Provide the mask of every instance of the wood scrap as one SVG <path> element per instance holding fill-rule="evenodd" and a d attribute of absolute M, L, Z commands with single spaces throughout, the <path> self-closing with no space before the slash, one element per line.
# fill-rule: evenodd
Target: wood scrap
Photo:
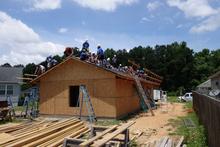
<path fill-rule="evenodd" d="M 98 147 L 103 145 L 118 135 L 123 132 L 127 129 L 136 122 L 130 122 L 128 123 L 127 123 L 123 125 L 118 127 L 117 130 L 111 133 L 106 135 L 101 139 L 97 141 L 93 142 L 95 143 L 91 145 L 97 147 Z"/>
<path fill-rule="evenodd" d="M 80 143 L 80 146 L 83 147 L 87 146 L 91 144 L 95 141 L 100 138 L 104 135 L 117 128 L 117 125 L 113 126 L 106 130 L 100 134 L 90 139 L 85 142 L 84 141 L 81 145 Z"/>
<path fill-rule="evenodd" d="M 181 147 L 182 144 L 184 139 L 184 136 L 181 136 L 176 146 L 177 147 Z"/>

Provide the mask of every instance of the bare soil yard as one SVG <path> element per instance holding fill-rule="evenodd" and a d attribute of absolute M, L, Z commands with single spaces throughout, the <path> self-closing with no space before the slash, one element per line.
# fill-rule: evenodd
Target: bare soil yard
<path fill-rule="evenodd" d="M 131 126 L 130 130 L 131 135 L 135 135 L 142 131 L 143 133 L 140 137 L 136 138 L 138 139 L 136 140 L 139 145 L 150 141 L 153 141 L 165 136 L 169 136 L 169 132 L 170 133 L 175 129 L 169 124 L 169 120 L 171 119 L 175 119 L 182 116 L 185 116 L 187 113 L 186 109 L 184 109 L 184 104 L 182 103 L 166 103 L 168 104 L 163 104 L 158 107 L 158 109 L 154 110 L 155 116 L 151 116 L 151 113 L 143 113 L 139 114 L 130 120 L 135 120 L 136 123 L 132 126 Z"/>

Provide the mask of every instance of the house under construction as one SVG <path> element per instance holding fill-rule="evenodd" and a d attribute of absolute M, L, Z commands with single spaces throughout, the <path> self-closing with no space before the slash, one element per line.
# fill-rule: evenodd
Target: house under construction
<path fill-rule="evenodd" d="M 137 91 L 136 86 L 135 80 L 132 76 L 128 74 L 107 69 L 88 62 L 82 61 L 75 57 L 70 57 L 61 63 L 50 69 L 30 82 L 33 84 L 37 84 L 39 86 L 40 94 L 40 103 L 39 108 L 40 114 L 51 115 L 73 115 L 78 116 L 80 108 L 79 99 L 81 98 L 81 94 L 79 91 L 79 86 L 84 85 L 87 87 L 92 103 L 96 116 L 96 117 L 111 118 L 119 118 L 125 116 L 130 113 L 137 111 L 141 108 L 139 95 Z M 144 90 L 151 90 L 159 87 L 162 80 L 159 80 L 155 77 L 150 77 L 149 75 L 149 80 L 139 78 L 140 81 Z M 82 115 L 86 116 L 87 114 L 85 104 L 82 109 Z"/>

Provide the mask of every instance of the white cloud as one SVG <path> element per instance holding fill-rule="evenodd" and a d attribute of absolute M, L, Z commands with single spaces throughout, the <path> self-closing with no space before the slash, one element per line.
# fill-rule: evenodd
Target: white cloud
<path fill-rule="evenodd" d="M 64 46 L 60 44 L 56 44 L 51 42 L 42 41 L 39 35 L 35 32 L 29 27 L 21 21 L 11 17 L 4 12 L 0 11 L 0 48 L 5 50 L 4 51 L 0 56 L 0 63 L 3 63 L 8 62 L 12 64 L 25 64 L 34 62 L 37 63 L 42 61 L 46 59 L 44 58 L 49 55 L 61 54 L 64 50 Z"/>
<path fill-rule="evenodd" d="M 160 7 L 162 4 L 160 2 L 156 1 L 152 2 L 149 2 L 147 5 L 148 12 L 149 11 L 153 11 Z"/>
<path fill-rule="evenodd" d="M 214 31 L 220 28 L 220 11 L 219 9 L 219 13 L 215 15 L 211 16 L 203 21 L 199 24 L 192 27 L 190 30 L 191 33 L 202 33 L 207 32 Z"/>
<path fill-rule="evenodd" d="M 54 10 L 60 8 L 61 8 L 61 0 L 32 0 L 29 2 L 31 6 L 30 10 L 43 11 L 50 10 Z"/>
<path fill-rule="evenodd" d="M 183 27 L 183 24 L 180 24 L 175 27 L 178 29 L 179 29 Z"/>
<path fill-rule="evenodd" d="M 146 17 L 142 17 L 140 21 L 140 23 L 151 22 L 151 20 L 150 19 Z"/>
<path fill-rule="evenodd" d="M 208 0 L 167 0 L 168 5 L 172 7 L 176 7 L 182 11 L 183 11 L 186 16 L 189 17 L 206 17 L 217 13 L 217 10 L 216 10 L 209 5 Z"/>
<path fill-rule="evenodd" d="M 71 0 L 73 1 L 80 5 L 80 6 L 93 9 L 94 10 L 112 11 L 113 11 L 120 5 L 130 5 L 138 1 L 139 0 Z"/>
<path fill-rule="evenodd" d="M 60 33 L 65 33 L 69 30 L 66 28 L 61 28 L 57 31 Z"/>

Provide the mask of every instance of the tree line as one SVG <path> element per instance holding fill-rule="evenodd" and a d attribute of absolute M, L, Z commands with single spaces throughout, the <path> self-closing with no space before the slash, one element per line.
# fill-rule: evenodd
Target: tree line
<path fill-rule="evenodd" d="M 163 77 L 163 81 L 160 87 L 164 90 L 171 91 L 189 91 L 193 89 L 198 85 L 208 79 L 209 76 L 220 70 L 220 49 L 212 51 L 208 49 L 204 49 L 198 52 L 194 52 L 193 50 L 188 47 L 186 42 L 175 42 L 170 44 L 164 45 L 157 45 L 154 47 L 147 46 L 145 47 L 141 46 L 135 47 L 129 50 L 123 49 L 115 50 L 111 48 L 107 48 L 105 51 L 105 57 L 112 59 L 115 54 L 117 57 L 117 65 L 121 64 L 122 66 L 131 65 L 128 63 L 128 59 L 133 61 L 140 65 L 142 69 L 143 68 L 149 69 L 159 75 Z M 35 69 L 35 63 L 28 63 L 24 68 L 23 73 L 33 74 Z M 65 58 L 57 55 L 53 57 L 59 62 L 63 62 L 61 61 Z M 74 52 L 75 56 L 79 56 L 79 49 L 75 48 Z M 44 62 L 41 63 L 44 64 Z"/>

